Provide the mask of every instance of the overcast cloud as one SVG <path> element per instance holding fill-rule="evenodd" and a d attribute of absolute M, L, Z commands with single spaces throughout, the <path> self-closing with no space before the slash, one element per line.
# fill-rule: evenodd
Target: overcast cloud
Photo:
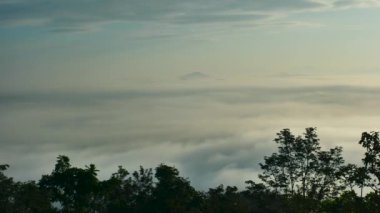
<path fill-rule="evenodd" d="M 223 183 L 241 185 L 245 179 L 256 179 L 259 172 L 258 165 L 265 155 L 270 155 L 275 149 L 274 139 L 275 133 L 284 128 L 291 128 L 295 134 L 302 134 L 304 127 L 317 126 L 323 147 L 344 146 L 344 153 L 349 162 L 359 162 L 362 150 L 357 143 L 362 131 L 371 131 L 373 126 L 378 126 L 379 117 L 375 106 L 379 105 L 380 88 L 372 88 L 348 86 L 313 86 L 311 87 L 234 87 L 194 89 L 141 90 L 112 92 L 50 93 L 2 94 L 0 98 L 0 129 L 1 139 L 0 161 L 11 164 L 10 174 L 20 179 L 38 179 L 41 174 L 49 172 L 53 167 L 55 157 L 59 154 L 66 154 L 73 158 L 74 165 L 82 166 L 91 163 L 96 163 L 101 171 L 100 177 L 106 178 L 121 164 L 133 170 L 139 165 L 154 167 L 162 162 L 174 165 L 199 188 L 205 188 Z"/>

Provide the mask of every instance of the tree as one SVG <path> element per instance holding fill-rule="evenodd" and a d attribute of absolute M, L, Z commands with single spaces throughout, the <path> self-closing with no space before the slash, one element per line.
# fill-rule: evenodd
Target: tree
<path fill-rule="evenodd" d="M 334 199 L 329 199 L 322 201 L 321 206 L 321 212 L 325 212 L 344 213 L 357 213 L 372 212 L 376 212 L 374 211 L 367 211 L 367 207 L 362 198 L 358 197 L 354 191 L 346 191 L 340 195 L 341 196 Z"/>
<path fill-rule="evenodd" d="M 214 188 L 210 188 L 206 194 L 205 203 L 204 207 L 202 212 L 211 213 L 217 212 L 220 213 L 232 213 L 236 212 L 237 213 L 252 212 L 250 210 L 249 201 L 250 201 L 248 197 L 244 196 L 245 195 L 237 190 L 239 189 L 235 186 L 229 186 L 225 187 L 222 185 L 217 186 L 219 187 Z"/>
<path fill-rule="evenodd" d="M 316 178 L 313 180 L 311 188 L 310 195 L 318 200 L 322 200 L 326 198 L 333 198 L 338 196 L 340 192 L 344 189 L 344 185 L 340 183 L 341 177 L 341 168 L 344 162 L 342 155 L 342 147 L 336 147 L 326 151 L 322 151 L 318 152 L 318 165 L 316 171 Z"/>
<path fill-rule="evenodd" d="M 111 175 L 110 179 L 103 181 L 99 183 L 99 189 L 97 197 L 98 202 L 103 204 L 97 208 L 103 210 L 100 212 L 149 212 L 152 198 L 153 184 L 153 180 L 152 169 L 145 169 L 142 167 L 137 171 L 133 172 L 132 175 L 125 169 L 121 166 L 119 166 L 118 171 Z"/>
<path fill-rule="evenodd" d="M 33 213 L 43 213 L 56 212 L 58 211 L 54 208 L 52 206 L 46 191 L 42 189 L 33 181 L 23 182 L 16 182 L 14 189 L 15 189 L 14 194 L 14 204 L 12 208 L 12 212 Z"/>
<path fill-rule="evenodd" d="M 131 186 L 129 177 L 128 179 L 129 172 L 121 166 L 119 166 L 117 171 L 111 175 L 110 179 L 99 182 L 99 188 L 98 192 L 96 196 L 96 203 L 101 204 L 96 208 L 101 212 L 125 212 L 131 209 L 129 207 L 130 194 L 126 192 Z"/>
<path fill-rule="evenodd" d="M 278 149 L 278 153 L 274 153 L 269 157 L 264 157 L 264 164 L 260 164 L 263 174 L 259 175 L 262 180 L 277 191 L 293 195 L 297 192 L 302 194 L 305 197 L 310 190 L 312 179 L 315 177 L 316 169 L 318 162 L 317 156 L 320 149 L 319 142 L 316 132 L 316 128 L 305 128 L 304 138 L 300 136 L 296 137 L 291 133 L 289 129 L 284 129 L 278 133 L 276 138 L 273 140 L 279 145 Z"/>
<path fill-rule="evenodd" d="M 179 176 L 179 172 L 176 168 L 161 164 L 156 169 L 155 176 L 158 181 L 152 195 L 154 200 L 153 203 L 155 213 L 156 212 L 191 212 L 196 211 L 200 208 L 199 203 L 200 196 L 196 190 L 191 186 L 189 181 Z"/>
<path fill-rule="evenodd" d="M 350 191 L 354 192 L 354 188 L 357 184 L 357 177 L 358 169 L 357 165 L 353 164 L 346 164 L 348 165 L 344 165 L 339 168 L 339 174 L 338 174 L 342 181 L 345 188 L 349 188 L 349 192 Z M 361 185 L 363 184 L 358 184 Z"/>
<path fill-rule="evenodd" d="M 249 212 L 253 212 L 264 213 L 284 211 L 287 209 L 286 198 L 283 196 L 268 189 L 264 184 L 260 183 L 256 183 L 250 180 L 245 182 L 248 185 L 245 190 L 240 193 L 245 199 L 246 205 Z"/>
<path fill-rule="evenodd" d="M 38 184 L 44 189 L 50 191 L 51 195 L 51 202 L 59 202 L 64 212 L 90 212 L 94 211 L 93 206 L 94 199 L 98 184 L 98 180 L 96 176 L 98 171 L 93 164 L 92 164 L 84 169 L 77 168 L 75 167 L 71 167 L 68 156 L 60 156 L 57 158 L 57 162 L 53 171 L 51 175 L 44 175 Z"/>
<path fill-rule="evenodd" d="M 365 179 L 369 181 L 367 181 L 362 183 L 364 187 L 364 185 L 366 185 L 370 187 L 376 192 L 380 192 L 380 145 L 379 132 L 363 132 L 360 140 L 359 143 L 360 144 L 366 149 L 365 156 L 362 160 L 364 164 L 364 167 L 361 175 L 365 177 L 363 173 L 365 173 L 369 175 L 370 176 Z"/>
<path fill-rule="evenodd" d="M 278 149 L 278 153 L 274 153 L 268 157 L 264 157 L 264 163 L 259 164 L 264 171 L 259 177 L 270 186 L 274 188 L 277 191 L 283 192 L 286 194 L 294 194 L 294 190 L 295 184 L 297 180 L 297 172 L 298 166 L 296 160 L 296 155 L 295 151 L 296 143 L 295 136 L 291 133 L 289 129 L 284 129 L 279 132 L 274 140 L 279 145 Z"/>
<path fill-rule="evenodd" d="M 319 139 L 316 132 L 316 128 L 311 127 L 305 129 L 304 138 L 298 137 L 295 145 L 295 149 L 296 155 L 295 153 L 296 160 L 299 166 L 298 177 L 300 177 L 301 185 L 299 189 L 303 197 L 306 197 L 310 189 L 310 185 L 312 180 L 315 176 L 318 159 L 317 158 L 318 153 L 320 150 Z"/>
<path fill-rule="evenodd" d="M 10 166 L 6 164 L 2 164 L 1 166 L 0 164 L 0 212 L 11 212 L 14 198 L 14 186 L 13 179 L 6 176 L 5 177 L 4 171 L 8 169 L 9 167 Z"/>
<path fill-rule="evenodd" d="M 351 164 L 344 165 L 341 146 L 325 150 L 320 149 L 319 140 L 315 128 L 306 128 L 304 134 L 296 137 L 287 129 L 281 130 L 274 140 L 278 145 L 278 150 L 268 157 L 264 157 L 264 162 L 260 164 L 264 172 L 258 176 L 264 183 L 256 183 L 252 181 L 245 181 L 248 185 L 245 190 L 239 191 L 237 187 L 233 186 L 210 188 L 207 192 L 197 191 L 191 185 L 189 180 L 180 176 L 178 170 L 174 167 L 161 164 L 153 170 L 141 167 L 136 171 L 130 173 L 120 165 L 108 180 L 98 181 L 96 165 L 91 164 L 82 168 L 72 167 L 68 156 L 58 156 L 56 164 L 51 174 L 43 175 L 37 185 L 35 181 L 17 182 L 3 173 L 9 166 L 5 164 L 0 166 L 0 212 L 8 213 L 51 212 L 96 212 L 100 213 L 113 212 L 129 212 L 133 213 L 154 212 L 203 212 L 207 213 L 220 212 L 262 212 L 277 213 L 292 212 L 296 213 L 313 212 L 379 212 L 380 204 L 380 141 L 378 132 L 363 133 L 359 142 L 366 150 L 362 166 Z M 364 187 L 370 187 L 374 190 L 363 197 Z M 361 197 L 357 196 L 355 192 L 358 186 L 361 190 Z"/>
<path fill-rule="evenodd" d="M 144 169 L 141 165 L 139 169 L 140 170 L 132 172 L 131 184 L 133 191 L 133 202 L 135 206 L 133 207 L 140 212 L 144 212 L 151 211 L 150 207 L 149 207 L 152 202 L 152 196 L 154 188 L 153 176 L 153 172 L 152 169 Z"/>
<path fill-rule="evenodd" d="M 342 189 L 342 185 L 338 183 L 340 180 L 340 168 L 344 162 L 341 155 L 342 151 L 342 147 L 336 147 L 327 151 L 321 151 L 318 137 L 316 133 L 316 128 L 305 128 L 305 133 L 301 136 L 296 137 L 291 133 L 289 129 L 285 129 L 276 134 L 275 142 L 279 144 L 277 152 L 268 157 L 264 157 L 264 163 L 259 164 L 264 173 L 258 176 L 262 180 L 276 191 L 290 196 L 300 195 L 314 199 L 321 200 L 328 197 L 337 196 Z"/>
<path fill-rule="evenodd" d="M 364 199 L 365 201 L 365 210 L 361 212 L 368 212 L 370 213 L 375 212 L 379 212 L 380 208 L 380 195 L 378 193 L 374 192 L 371 192 L 367 194 Z"/>

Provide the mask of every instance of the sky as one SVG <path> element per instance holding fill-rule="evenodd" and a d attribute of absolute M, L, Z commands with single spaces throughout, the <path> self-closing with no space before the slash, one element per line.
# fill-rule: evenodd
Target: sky
<path fill-rule="evenodd" d="M 256 180 L 262 158 L 276 151 L 275 136 L 281 129 L 289 128 L 297 135 L 302 134 L 306 127 L 317 127 L 323 149 L 342 145 L 346 162 L 360 163 L 363 151 L 358 142 L 363 131 L 377 131 L 380 124 L 380 88 L 378 84 L 380 77 L 379 53 L 380 49 L 380 0 L 126 0 L 0 0 L 0 163 L 11 164 L 7 174 L 18 180 L 39 179 L 42 174 L 51 173 L 57 155 L 68 155 L 75 167 L 95 163 L 100 172 L 99 177 L 105 179 L 121 165 L 132 172 L 140 165 L 153 168 L 162 163 L 174 166 L 200 190 L 222 184 L 243 186 L 244 180 Z"/>

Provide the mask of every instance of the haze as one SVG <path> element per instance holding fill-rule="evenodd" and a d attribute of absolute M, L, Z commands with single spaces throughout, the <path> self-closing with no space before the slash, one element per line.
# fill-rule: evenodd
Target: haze
<path fill-rule="evenodd" d="M 7 174 L 19 180 L 36 179 L 52 170 L 55 159 L 59 154 L 67 154 L 77 167 L 93 163 L 101 170 L 100 177 L 106 178 L 121 165 L 132 171 L 140 166 L 154 167 L 162 162 L 175 166 L 199 188 L 213 187 L 222 183 L 236 185 L 248 179 L 256 179 L 260 161 L 275 151 L 274 134 L 285 127 L 301 135 L 305 127 L 317 127 L 323 147 L 343 146 L 346 162 L 359 162 L 363 151 L 357 143 L 363 131 L 379 130 L 380 118 L 379 56 L 380 48 L 380 1 L 376 0 L 249 0 L 175 0 L 69 0 L 63 1 L 41 0 L 0 0 L 0 163 L 7 163 L 11 166 Z"/>

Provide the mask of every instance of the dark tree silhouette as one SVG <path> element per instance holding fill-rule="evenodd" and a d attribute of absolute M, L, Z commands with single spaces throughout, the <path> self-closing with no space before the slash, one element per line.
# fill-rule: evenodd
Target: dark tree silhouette
<path fill-rule="evenodd" d="M 156 169 L 155 177 L 156 177 L 158 181 L 154 190 L 153 191 L 154 207 L 156 212 L 196 212 L 200 209 L 199 202 L 200 196 L 196 190 L 191 186 L 189 181 L 179 176 L 179 172 L 176 168 L 161 164 Z"/>
<path fill-rule="evenodd" d="M 380 192 L 380 144 L 379 133 L 377 132 L 363 132 L 360 140 L 359 143 L 360 144 L 366 149 L 365 156 L 362 160 L 364 164 L 364 171 L 361 172 L 361 178 L 363 178 L 363 186 L 368 186 L 372 188 L 376 193 Z M 367 176 L 363 175 L 365 174 L 369 175 Z"/>
<path fill-rule="evenodd" d="M 296 141 L 295 136 L 291 133 L 289 129 L 285 129 L 277 133 L 277 138 L 273 139 L 279 145 L 278 149 L 278 153 L 274 153 L 269 157 L 264 157 L 264 164 L 259 163 L 261 167 L 264 171 L 260 178 L 270 186 L 274 188 L 277 191 L 287 193 L 294 194 L 294 187 L 297 180 L 297 172 L 298 166 L 296 160 L 296 152 L 295 154 Z"/>
<path fill-rule="evenodd" d="M 215 188 L 211 188 L 206 192 L 198 191 L 192 187 L 189 180 L 180 176 L 179 171 L 174 167 L 161 164 L 154 169 L 145 169 L 141 166 L 137 171 L 129 172 L 121 166 L 106 180 L 98 180 L 97 175 L 98 171 L 93 164 L 80 168 L 71 166 L 68 156 L 60 155 L 51 174 L 44 175 L 37 183 L 33 181 L 17 182 L 4 174 L 9 165 L 0 165 L 0 213 L 33 213 L 37 212 L 46 213 L 86 212 L 109 213 L 130 212 L 134 213 L 157 212 L 183 212 L 226 213 L 235 212 L 282 213 L 286 212 L 299 213 L 311 212 L 362 213 L 380 212 L 380 141 L 378 132 L 364 132 L 359 142 L 366 150 L 362 165 L 344 164 L 341 146 L 325 150 L 321 149 L 315 128 L 306 128 L 304 134 L 300 136 L 293 135 L 289 129 L 284 129 L 279 132 L 274 140 L 278 145 L 278 149 L 276 153 L 264 158 L 264 162 L 260 164 L 263 171 L 259 176 L 262 182 L 246 181 L 247 187 L 241 191 L 235 186 L 225 186 L 221 185 Z M 373 189 L 363 196 L 364 189 Z M 361 190 L 360 197 L 355 193 Z"/>
<path fill-rule="evenodd" d="M 327 151 L 322 151 L 319 144 L 319 140 L 316 132 L 316 128 L 306 128 L 303 136 L 296 137 L 287 129 L 280 131 L 274 141 L 278 144 L 278 152 L 264 158 L 264 163 L 259 164 L 264 173 L 258 176 L 263 181 L 276 192 L 283 194 L 287 197 L 292 197 L 305 202 L 309 200 L 313 203 L 317 202 L 312 200 L 320 201 L 327 198 L 337 197 L 345 187 L 342 174 L 342 169 L 344 161 L 342 155 L 342 148 L 338 146 Z M 304 197 L 301 200 L 300 196 Z"/>
<path fill-rule="evenodd" d="M 51 194 L 51 202 L 57 202 L 61 205 L 64 212 L 93 212 L 94 201 L 95 194 L 97 190 L 98 182 L 97 176 L 97 171 L 94 165 L 87 166 L 85 169 L 76 168 L 71 166 L 69 162 L 69 158 L 66 156 L 60 156 L 57 158 L 57 162 L 53 171 L 51 175 L 44 175 L 40 181 L 39 184 L 43 189 L 48 190 Z"/>
<path fill-rule="evenodd" d="M 1 165 L 0 166 L 0 212 L 11 212 L 11 209 L 12 205 L 11 200 L 13 199 L 14 185 L 13 180 L 12 178 L 8 178 L 3 172 L 8 168 L 9 168 L 9 165 L 5 164 Z"/>
<path fill-rule="evenodd" d="M 316 178 L 314 178 L 311 188 L 310 195 L 318 200 L 322 200 L 326 198 L 336 198 L 339 194 L 345 187 L 344 185 L 340 183 L 341 177 L 341 168 L 344 162 L 342 155 L 342 147 L 336 147 L 327 151 L 322 151 L 318 152 L 318 164 L 316 168 Z"/>
<path fill-rule="evenodd" d="M 305 128 L 304 138 L 300 137 L 297 138 L 295 149 L 296 154 L 295 155 L 299 168 L 298 172 L 298 176 L 301 182 L 298 188 L 299 192 L 301 192 L 302 196 L 305 197 L 309 194 L 310 188 L 314 178 L 316 175 L 316 171 L 318 163 L 318 159 L 317 157 L 320 150 L 319 139 L 316 132 L 316 128 L 310 128 Z"/>

